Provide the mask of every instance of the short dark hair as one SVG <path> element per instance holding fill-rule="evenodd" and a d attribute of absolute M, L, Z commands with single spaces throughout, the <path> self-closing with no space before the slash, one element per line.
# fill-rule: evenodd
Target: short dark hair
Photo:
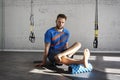
<path fill-rule="evenodd" d="M 67 16 L 64 14 L 58 14 L 57 19 L 60 18 L 65 18 L 65 20 L 67 20 Z"/>

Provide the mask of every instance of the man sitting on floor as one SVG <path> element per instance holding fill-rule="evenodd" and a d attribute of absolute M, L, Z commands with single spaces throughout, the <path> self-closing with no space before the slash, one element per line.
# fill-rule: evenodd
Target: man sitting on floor
<path fill-rule="evenodd" d="M 57 17 L 56 22 L 56 26 L 51 28 L 46 31 L 44 40 L 45 42 L 45 51 L 43 55 L 43 59 L 42 63 L 36 65 L 39 66 L 44 66 L 46 63 L 47 57 L 51 62 L 53 64 L 63 64 L 67 65 L 76 64 L 83 64 L 86 69 L 88 66 L 88 59 L 90 55 L 90 53 L 89 49 L 85 49 L 84 52 L 83 59 L 81 60 L 79 60 L 71 58 L 81 47 L 81 43 L 77 42 L 76 42 L 70 47 L 68 47 L 68 42 L 70 34 L 68 30 L 65 28 L 64 27 L 65 23 L 67 19 L 67 17 L 63 14 L 59 14 Z"/>

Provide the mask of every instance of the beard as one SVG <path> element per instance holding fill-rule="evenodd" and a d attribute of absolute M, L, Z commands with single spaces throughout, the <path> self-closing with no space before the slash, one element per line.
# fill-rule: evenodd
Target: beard
<path fill-rule="evenodd" d="M 59 29 L 63 29 L 63 26 L 58 26 L 57 24 L 56 28 Z"/>

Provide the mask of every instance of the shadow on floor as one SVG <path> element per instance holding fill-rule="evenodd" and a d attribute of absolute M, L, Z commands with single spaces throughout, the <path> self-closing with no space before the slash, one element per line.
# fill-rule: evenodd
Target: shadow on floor
<path fill-rule="evenodd" d="M 67 71 L 67 67 L 63 65 L 64 66 L 59 66 L 55 67 L 48 65 L 43 68 L 40 68 L 36 69 L 34 66 L 33 61 L 38 61 L 36 60 L 42 59 L 42 53 L 35 52 L 31 53 L 33 52 L 0 52 L 0 80 L 42 80 L 40 79 L 45 80 L 109 80 L 107 79 L 112 80 L 119 80 L 120 76 L 119 77 L 115 76 L 112 74 L 111 74 L 109 79 L 109 74 L 107 73 L 102 72 L 94 70 L 92 72 L 76 74 L 69 74 Z M 29 71 L 33 70 L 36 70 L 40 71 L 44 70 L 44 68 L 49 70 L 51 71 L 44 71 L 44 75 L 43 73 L 32 73 Z M 50 73 L 52 74 L 49 74 Z"/>

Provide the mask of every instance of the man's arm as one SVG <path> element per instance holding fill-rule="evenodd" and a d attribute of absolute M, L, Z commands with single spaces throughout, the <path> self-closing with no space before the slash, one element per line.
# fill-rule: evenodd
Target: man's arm
<path fill-rule="evenodd" d="M 43 61 L 41 65 L 45 65 L 47 60 L 48 52 L 50 47 L 50 43 L 45 43 L 45 48 L 43 56 Z"/>
<path fill-rule="evenodd" d="M 68 41 L 65 46 L 66 50 L 68 47 Z"/>

